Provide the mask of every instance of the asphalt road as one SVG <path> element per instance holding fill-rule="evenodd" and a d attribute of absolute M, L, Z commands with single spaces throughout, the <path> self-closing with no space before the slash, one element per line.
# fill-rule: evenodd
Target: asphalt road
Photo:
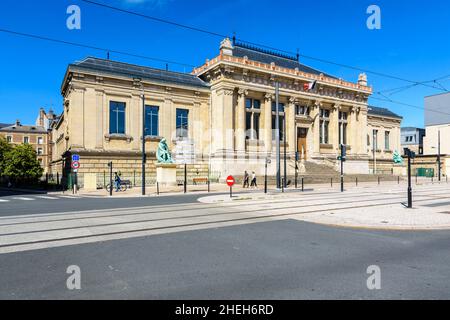
<path fill-rule="evenodd" d="M 191 231 L 39 250 L 0 255 L 0 299 L 221 299 L 450 299 L 450 233 L 446 231 L 424 232 L 392 232 L 334 228 L 291 220 L 284 220 L 212 229 Z M 81 270 L 81 290 L 69 291 L 66 287 L 66 268 L 71 265 L 78 265 Z M 381 290 L 369 291 L 366 284 L 368 276 L 367 267 L 375 264 L 381 268 Z"/>
<path fill-rule="evenodd" d="M 71 193 L 66 193 L 65 197 L 71 197 L 73 198 L 65 198 L 62 196 L 48 195 L 45 193 L 35 193 L 0 190 L 0 217 L 5 216 L 39 214 L 46 213 L 69 212 L 121 208 L 125 208 L 148 206 L 153 206 L 189 203 L 195 203 L 199 197 L 205 196 L 204 195 L 194 194 L 190 194 L 175 196 L 165 196 L 133 197 L 127 198 L 121 197 L 72 197 Z"/>

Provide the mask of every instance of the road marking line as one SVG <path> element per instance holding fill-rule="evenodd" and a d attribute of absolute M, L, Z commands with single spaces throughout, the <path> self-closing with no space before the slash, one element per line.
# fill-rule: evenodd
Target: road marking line
<path fill-rule="evenodd" d="M 9 200 L 0 199 L 0 202 L 9 202 Z"/>
<path fill-rule="evenodd" d="M 59 198 L 72 199 L 77 199 L 80 197 L 70 196 L 59 196 Z"/>
<path fill-rule="evenodd" d="M 36 198 L 44 199 L 53 200 L 58 200 L 58 198 L 47 196 L 36 196 Z"/>
<path fill-rule="evenodd" d="M 21 197 L 14 197 L 13 200 L 17 200 L 28 201 L 33 201 L 36 199 Z"/>

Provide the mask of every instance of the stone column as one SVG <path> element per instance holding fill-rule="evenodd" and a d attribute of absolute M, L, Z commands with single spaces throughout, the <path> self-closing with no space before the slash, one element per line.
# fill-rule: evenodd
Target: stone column
<path fill-rule="evenodd" d="M 289 100 L 289 104 L 288 109 L 287 107 L 285 111 L 286 123 L 287 142 L 289 146 L 288 151 L 288 152 L 293 153 L 295 153 L 296 149 L 296 135 L 295 110 L 295 106 L 297 102 L 298 101 L 294 98 L 292 96 Z"/>
<path fill-rule="evenodd" d="M 358 145 L 359 133 L 359 129 L 357 123 L 356 112 L 356 108 L 353 106 L 350 110 L 349 114 L 349 118 L 347 132 L 347 143 L 350 147 L 351 149 L 348 153 L 357 154 L 358 152 L 359 147 Z"/>
<path fill-rule="evenodd" d="M 245 104 L 246 98 L 248 91 L 244 89 L 239 89 L 238 92 L 237 102 L 236 109 L 236 122 L 235 131 L 236 151 L 241 155 L 245 153 L 246 149 L 246 115 Z"/>
<path fill-rule="evenodd" d="M 341 108 L 339 104 L 336 104 L 332 107 L 330 115 L 329 134 L 329 144 L 333 144 L 333 150 L 337 151 L 339 148 L 339 112 Z"/>
<path fill-rule="evenodd" d="M 316 101 L 314 105 L 311 110 L 311 115 L 314 120 L 312 129 L 313 131 L 313 145 L 314 155 L 319 156 L 320 154 L 320 109 L 322 105 L 319 101 Z"/>
<path fill-rule="evenodd" d="M 272 102 L 274 98 L 274 95 L 268 92 L 265 96 L 265 101 L 263 113 L 264 115 L 264 137 L 265 151 L 269 153 L 272 151 Z"/>

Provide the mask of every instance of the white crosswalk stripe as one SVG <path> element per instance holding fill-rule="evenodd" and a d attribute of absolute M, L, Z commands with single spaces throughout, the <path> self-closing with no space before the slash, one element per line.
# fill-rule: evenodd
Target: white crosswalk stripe
<path fill-rule="evenodd" d="M 36 200 L 32 198 L 20 197 L 15 197 L 11 199 L 15 200 L 28 201 L 32 201 Z"/>
<path fill-rule="evenodd" d="M 9 200 L 0 199 L 0 202 L 9 202 Z"/>
<path fill-rule="evenodd" d="M 55 197 L 45 196 L 36 196 L 36 198 L 51 200 L 57 200 L 59 199 Z"/>

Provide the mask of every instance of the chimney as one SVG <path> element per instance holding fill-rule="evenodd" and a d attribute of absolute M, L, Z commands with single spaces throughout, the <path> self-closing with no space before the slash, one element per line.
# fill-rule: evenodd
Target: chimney
<path fill-rule="evenodd" d="M 20 121 L 18 118 L 15 123 L 16 128 L 17 127 L 20 127 L 21 125 Z"/>

